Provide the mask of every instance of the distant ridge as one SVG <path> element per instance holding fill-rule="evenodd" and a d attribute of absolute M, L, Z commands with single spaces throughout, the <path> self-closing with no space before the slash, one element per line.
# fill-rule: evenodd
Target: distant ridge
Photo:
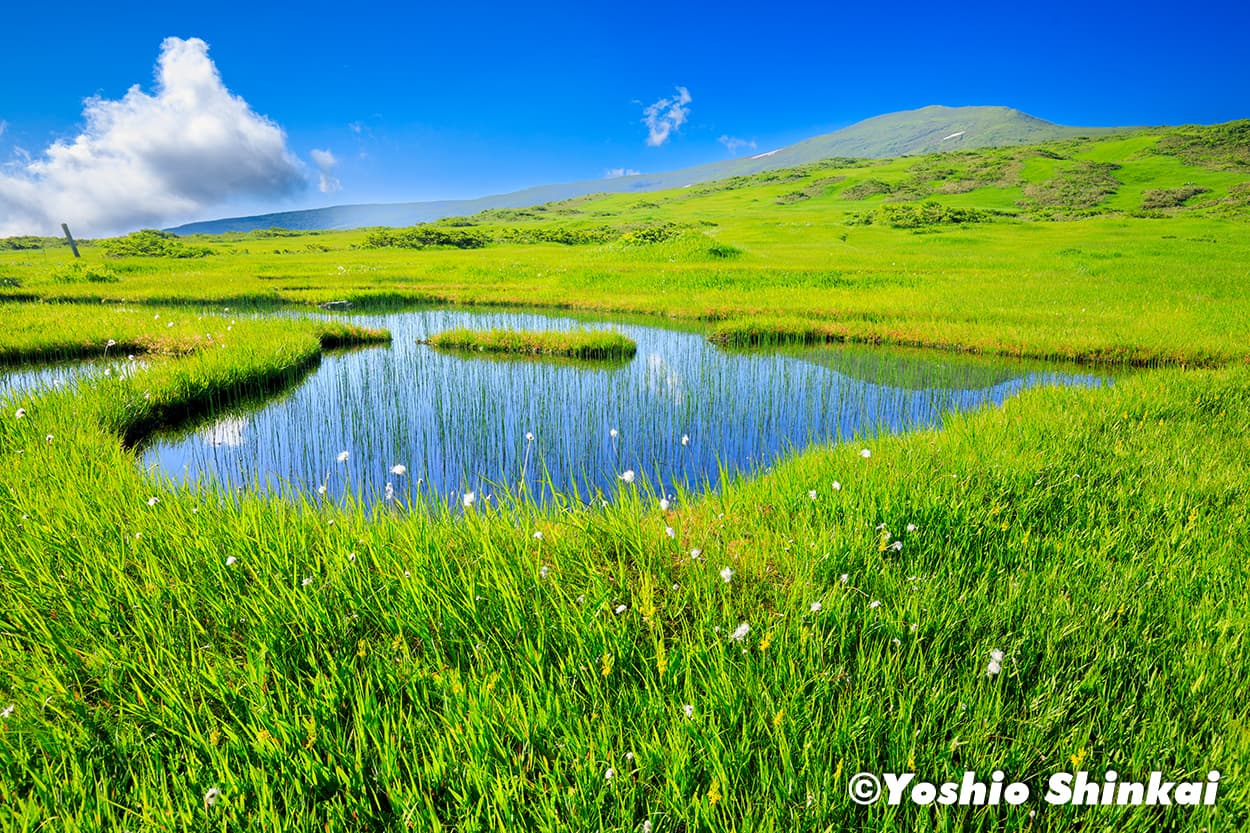
<path fill-rule="evenodd" d="M 835 157 L 884 158 L 984 147 L 1029 144 L 1055 139 L 1117 132 L 1130 128 L 1083 128 L 1058 125 L 1007 107 L 991 106 L 950 107 L 935 105 L 914 110 L 897 112 L 873 117 L 836 131 L 753 156 L 720 161 L 671 172 L 540 186 L 476 199 L 402 203 L 347 205 L 189 223 L 169 230 L 179 234 L 242 232 L 275 227 L 296 230 L 338 230 L 374 226 L 408 226 L 451 216 L 464 216 L 495 208 L 521 208 L 593 193 L 621 193 L 654 191 L 793 166 Z"/>

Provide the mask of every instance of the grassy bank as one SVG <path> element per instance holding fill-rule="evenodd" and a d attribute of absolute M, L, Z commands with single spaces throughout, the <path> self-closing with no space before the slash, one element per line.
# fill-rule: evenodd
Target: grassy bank
<path fill-rule="evenodd" d="M 426 341 L 430 346 L 443 350 L 565 357 L 579 359 L 611 359 L 634 356 L 637 344 L 622 334 L 610 331 L 523 331 L 502 329 L 480 330 L 457 328 L 432 335 Z"/>
<path fill-rule="evenodd" d="M 260 381 L 316 347 L 316 336 L 295 326 L 281 337 L 260 326 L 238 332 L 235 345 L 73 392 L 44 395 L 0 422 L 0 455 L 4 455 L 2 692 L 14 709 L 5 720 L 0 806 L 12 830 L 124 825 L 267 829 L 403 829 L 407 819 L 468 829 L 578 827 L 731 830 L 749 816 L 755 829 L 936 825 L 928 812 L 852 806 L 843 792 L 852 772 L 920 770 L 938 777 L 999 768 L 1021 777 L 1074 766 L 1196 778 L 1217 767 L 1226 777 L 1216 811 L 1041 810 L 1049 830 L 1103 824 L 1122 829 L 1237 829 L 1245 824 L 1245 690 L 1246 522 L 1250 513 L 1247 370 L 1157 372 L 1096 391 L 1033 390 L 1001 409 L 949 419 L 943 430 L 877 440 L 865 459 L 856 445 L 814 450 L 712 496 L 683 495 L 666 511 L 643 489 L 623 484 L 607 508 L 545 513 L 525 504 L 457 513 L 406 515 L 157 486 L 132 465 L 117 439 L 143 419 L 142 400 L 173 408 L 192 401 L 185 362 L 209 389 Z M 1028 828 L 1027 806 L 1020 810 L 946 813 L 942 823 L 977 829 Z M 987 675 L 992 650 L 1004 652 L 1000 674 Z M 216 787 L 222 797 L 206 811 L 203 796 Z"/>

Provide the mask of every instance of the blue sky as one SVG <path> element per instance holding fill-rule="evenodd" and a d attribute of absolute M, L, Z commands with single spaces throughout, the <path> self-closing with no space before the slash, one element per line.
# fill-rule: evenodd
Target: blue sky
<path fill-rule="evenodd" d="M 180 4 L 130 3 L 122 14 L 97 3 L 10 4 L 0 34 L 0 234 L 44 223 L 84 206 L 143 201 L 132 214 L 80 213 L 90 232 L 110 225 L 161 224 L 239 213 L 346 203 L 472 197 L 546 183 L 599 178 L 611 171 L 663 171 L 782 146 L 877 114 L 934 104 L 1004 104 L 1056 122 L 1088 126 L 1214 122 L 1250 117 L 1250 76 L 1245 53 L 1250 17 L 1246 4 L 1065 2 L 1042 4 L 749 4 L 486 4 L 463 2 L 384 7 L 365 4 L 306 4 L 287 10 L 240 3 Z M 175 74 L 204 95 L 161 94 L 153 75 L 167 38 L 202 39 L 207 49 L 172 51 L 186 69 Z M 645 108 L 663 100 L 671 130 L 653 135 L 644 121 Z M 215 66 L 223 89 L 206 93 L 204 67 Z M 202 104 L 211 111 L 205 122 L 193 108 Z"/>

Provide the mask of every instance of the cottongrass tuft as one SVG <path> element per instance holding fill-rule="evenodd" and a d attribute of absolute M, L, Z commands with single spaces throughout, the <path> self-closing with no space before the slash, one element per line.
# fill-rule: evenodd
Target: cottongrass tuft
<path fill-rule="evenodd" d="M 737 627 L 730 636 L 731 641 L 740 642 L 744 640 L 751 630 L 750 624 L 744 622 Z"/>
<path fill-rule="evenodd" d="M 472 507 L 476 499 L 476 495 L 474 491 L 469 491 L 464 494 L 462 498 L 462 504 L 463 508 L 467 509 Z"/>
<path fill-rule="evenodd" d="M 662 498 L 659 503 L 660 509 L 663 511 L 668 511 L 671 504 L 667 498 Z"/>
<path fill-rule="evenodd" d="M 618 478 L 628 484 L 632 484 L 635 479 L 635 472 L 632 470 L 627 470 L 618 476 Z"/>
<path fill-rule="evenodd" d="M 875 609 L 880 607 L 882 603 L 880 600 L 872 600 L 868 606 L 871 609 Z"/>
<path fill-rule="evenodd" d="M 402 464 L 394 464 L 390 469 L 390 473 L 397 476 L 404 476 L 407 472 L 407 468 Z"/>
<path fill-rule="evenodd" d="M 1000 650 L 995 649 L 990 652 L 990 661 L 987 666 L 986 676 L 991 678 L 1000 673 L 1002 668 L 1001 664 L 1004 658 L 1004 653 Z"/>
<path fill-rule="evenodd" d="M 11 717 L 15 711 L 15 704 L 10 704 L 0 712 L 0 719 L 7 719 Z"/>
<path fill-rule="evenodd" d="M 540 578 L 545 579 L 549 576 L 549 568 L 547 565 L 543 565 L 539 570 L 539 574 Z"/>
<path fill-rule="evenodd" d="M 26 415 L 27 411 L 23 408 L 18 408 L 15 412 L 15 419 L 23 419 Z"/>
<path fill-rule="evenodd" d="M 543 539 L 543 535 L 542 531 L 536 530 L 532 536 L 535 540 L 541 541 Z"/>
<path fill-rule="evenodd" d="M 350 456 L 348 451 L 344 450 L 337 455 L 337 462 L 342 463 L 346 463 Z"/>
<path fill-rule="evenodd" d="M 731 582 L 733 578 L 734 572 L 730 567 L 726 566 L 722 568 L 719 574 L 723 581 L 727 584 Z"/>
<path fill-rule="evenodd" d="M 681 438 L 681 446 L 688 446 L 690 440 L 689 435 L 683 434 Z"/>
<path fill-rule="evenodd" d="M 616 774 L 614 768 L 608 767 L 604 773 L 604 780 L 608 781 L 612 780 Z"/>
<path fill-rule="evenodd" d="M 237 557 L 232 555 L 226 559 L 225 564 L 228 567 L 233 565 L 238 561 Z"/>
<path fill-rule="evenodd" d="M 155 497 L 150 497 L 147 501 L 147 506 L 152 507 L 159 503 L 159 498 L 154 496 Z"/>
<path fill-rule="evenodd" d="M 817 498 L 817 494 L 816 490 L 809 490 L 808 493 L 810 500 L 815 501 Z"/>
<path fill-rule="evenodd" d="M 871 452 L 868 448 L 864 448 L 858 453 L 862 458 L 867 459 L 871 457 Z"/>
<path fill-rule="evenodd" d="M 813 601 L 810 606 L 810 612 L 815 613 L 820 612 L 822 608 L 822 605 L 820 601 Z"/>
<path fill-rule="evenodd" d="M 625 604 L 621 604 L 614 608 L 614 612 L 616 615 L 620 615 L 624 613 L 629 607 Z"/>
<path fill-rule="evenodd" d="M 670 526 L 665 526 L 665 532 L 666 536 L 671 539 L 675 537 L 675 532 L 674 528 Z"/>
<path fill-rule="evenodd" d="M 217 787 L 214 786 L 205 793 L 203 800 L 206 811 L 207 810 L 214 806 L 221 796 L 221 790 Z"/>
<path fill-rule="evenodd" d="M 841 491 L 842 485 L 840 482 L 836 480 L 832 482 L 832 489 L 835 491 Z"/>
<path fill-rule="evenodd" d="M 682 707 L 684 714 L 686 718 L 693 718 L 694 712 L 694 706 L 691 704 L 684 704 Z"/>
<path fill-rule="evenodd" d="M 305 577 L 301 582 L 301 587 L 307 587 L 313 583 L 313 577 Z"/>

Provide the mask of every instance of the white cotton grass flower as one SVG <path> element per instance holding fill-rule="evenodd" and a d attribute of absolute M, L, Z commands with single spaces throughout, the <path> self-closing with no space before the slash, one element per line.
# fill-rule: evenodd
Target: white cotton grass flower
<path fill-rule="evenodd" d="M 817 600 L 818 601 L 813 601 L 810 605 L 810 612 L 815 613 L 820 612 L 822 608 L 821 602 Z"/>
<path fill-rule="evenodd" d="M 731 582 L 733 578 L 734 572 L 730 567 L 726 566 L 722 568 L 719 574 L 723 581 L 727 584 Z"/>
<path fill-rule="evenodd" d="M 26 409 L 22 408 L 18 408 L 15 412 L 15 419 L 23 419 L 26 415 Z"/>
<path fill-rule="evenodd" d="M 840 575 L 839 579 L 842 584 L 848 584 L 849 580 L 849 574 L 845 573 Z"/>
<path fill-rule="evenodd" d="M 906 525 L 906 532 L 912 532 L 916 531 L 917 527 L 914 523 L 910 523 Z"/>
<path fill-rule="evenodd" d="M 681 446 L 688 446 L 690 440 L 689 435 L 683 434 L 681 438 Z"/>
<path fill-rule="evenodd" d="M 681 707 L 686 718 L 693 718 L 694 712 L 694 706 L 691 704 L 685 704 Z"/>
<path fill-rule="evenodd" d="M 0 712 L 0 719 L 8 719 L 14 714 L 15 710 L 15 704 L 10 704 Z"/>
<path fill-rule="evenodd" d="M 652 833 L 652 823 L 650 819 L 645 819 L 640 829 L 640 833 Z"/>
<path fill-rule="evenodd" d="M 617 476 L 619 479 L 628 484 L 632 484 L 635 480 L 635 472 L 632 470 L 627 470 Z"/>
<path fill-rule="evenodd" d="M 629 607 L 625 604 L 621 604 L 614 608 L 614 612 L 616 615 L 620 615 L 624 613 Z"/>
<path fill-rule="evenodd" d="M 46 437 L 46 441 L 48 444 L 52 444 L 54 440 L 54 435 L 52 434 L 47 434 Z"/>
<path fill-rule="evenodd" d="M 533 534 L 533 539 L 541 541 L 543 538 L 543 534 L 541 530 L 536 530 Z"/>
<path fill-rule="evenodd" d="M 226 559 L 225 564 L 228 567 L 234 565 L 238 561 L 237 557 L 232 555 Z"/>
<path fill-rule="evenodd" d="M 323 496 L 327 493 L 327 488 L 326 484 L 320 484 L 317 488 L 318 495 Z"/>
<path fill-rule="evenodd" d="M 147 506 L 152 507 L 159 503 L 159 498 L 154 496 L 147 499 Z"/>
<path fill-rule="evenodd" d="M 540 578 L 545 579 L 549 576 L 549 565 L 544 565 L 539 569 L 539 574 Z"/>
<path fill-rule="evenodd" d="M 385 494 L 384 496 L 385 502 L 390 503 L 395 500 L 395 493 L 393 485 L 389 480 L 385 487 Z"/>
<path fill-rule="evenodd" d="M 462 498 L 462 504 L 463 508 L 467 509 L 472 507 L 476 499 L 476 495 L 474 491 L 469 491 L 464 494 Z"/>
<path fill-rule="evenodd" d="M 220 799 L 222 794 L 220 789 L 218 787 L 214 786 L 205 793 L 203 801 L 206 810 L 214 806 L 215 803 Z"/>
<path fill-rule="evenodd" d="M 407 472 L 406 466 L 402 464 L 395 464 L 389 469 L 390 473 L 396 476 L 404 476 Z"/>
<path fill-rule="evenodd" d="M 751 629 L 750 625 L 744 622 L 737 627 L 730 636 L 730 640 L 737 642 L 743 641 L 749 633 Z"/>
<path fill-rule="evenodd" d="M 894 541 L 890 546 L 890 548 L 897 552 L 903 550 L 903 543 L 900 541 Z"/>
<path fill-rule="evenodd" d="M 1002 664 L 1005 655 L 1002 650 L 995 649 L 990 652 L 990 660 L 987 666 L 986 672 L 986 676 L 991 678 L 1001 672 L 1002 668 Z"/>
<path fill-rule="evenodd" d="M 874 609 L 879 608 L 882 604 L 880 600 L 872 600 L 868 606 L 870 609 Z"/>
<path fill-rule="evenodd" d="M 817 493 L 814 489 L 808 491 L 808 495 L 810 500 L 815 501 L 817 498 Z"/>
<path fill-rule="evenodd" d="M 659 502 L 660 509 L 663 511 L 668 511 L 671 505 L 669 500 L 666 498 L 662 498 Z"/>
<path fill-rule="evenodd" d="M 337 455 L 337 462 L 342 463 L 346 463 L 348 460 L 350 455 L 348 451 L 344 450 Z"/>
<path fill-rule="evenodd" d="M 868 448 L 864 448 L 858 453 L 862 458 L 867 459 L 871 457 L 871 452 Z"/>
<path fill-rule="evenodd" d="M 609 432 L 610 438 L 614 440 L 618 438 L 619 434 L 618 430 L 615 428 L 611 428 Z"/>
<path fill-rule="evenodd" d="M 608 767 L 604 773 L 604 780 L 608 781 L 612 780 L 616 774 L 614 768 Z"/>
<path fill-rule="evenodd" d="M 313 583 L 313 577 L 305 577 L 301 582 L 301 587 L 307 587 Z"/>
<path fill-rule="evenodd" d="M 702 553 L 701 549 L 697 548 L 690 549 L 690 556 L 692 560 L 697 560 L 701 557 Z"/>
<path fill-rule="evenodd" d="M 665 532 L 666 536 L 671 539 L 675 538 L 675 532 L 674 528 L 670 526 L 665 526 Z"/>
<path fill-rule="evenodd" d="M 836 480 L 832 482 L 832 489 L 835 491 L 841 491 L 842 485 L 840 482 Z"/>

